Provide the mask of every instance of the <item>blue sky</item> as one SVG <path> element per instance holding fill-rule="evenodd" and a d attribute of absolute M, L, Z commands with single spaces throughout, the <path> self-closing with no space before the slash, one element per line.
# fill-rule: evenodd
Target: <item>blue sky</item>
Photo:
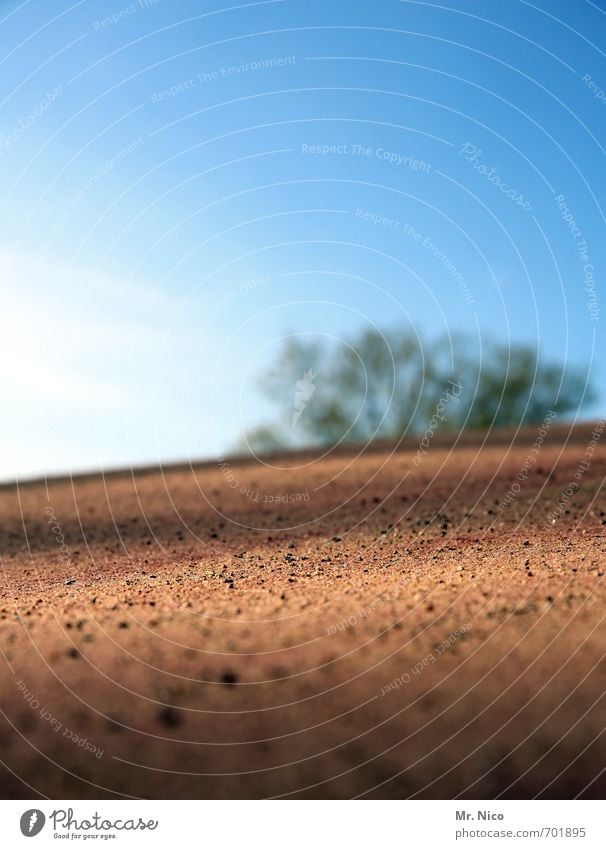
<path fill-rule="evenodd" d="M 254 378 L 287 332 L 345 337 L 370 322 L 387 327 L 407 320 L 428 337 L 455 331 L 536 345 L 543 356 L 576 363 L 590 369 L 600 400 L 586 414 L 602 411 L 606 393 L 599 352 L 604 350 L 604 170 L 606 99 L 606 5 L 602 2 L 426 2 L 314 0 L 259 2 L 65 2 L 0 2 L 0 245 L 2 388 L 0 479 L 215 455 L 268 415 Z"/>

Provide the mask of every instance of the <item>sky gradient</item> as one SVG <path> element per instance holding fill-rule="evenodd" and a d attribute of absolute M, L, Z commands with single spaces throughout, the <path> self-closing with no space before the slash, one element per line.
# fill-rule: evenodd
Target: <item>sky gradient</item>
<path fill-rule="evenodd" d="M 455 331 L 535 345 L 542 356 L 585 366 L 598 390 L 598 402 L 583 415 L 600 414 L 606 397 L 603 369 L 604 173 L 606 98 L 606 8 L 603 2 L 549 0 L 494 3 L 453 0 L 449 3 L 286 0 L 250 3 L 202 2 L 30 2 L 0 2 L 0 245 L 2 388 L 0 479 L 215 456 L 233 446 L 243 431 L 268 417 L 254 378 L 288 333 L 345 338 L 362 326 L 409 324 L 428 338 Z"/>

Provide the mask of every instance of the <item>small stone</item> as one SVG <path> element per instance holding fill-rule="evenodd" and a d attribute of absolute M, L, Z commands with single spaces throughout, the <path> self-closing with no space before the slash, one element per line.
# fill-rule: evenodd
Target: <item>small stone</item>
<path fill-rule="evenodd" d="M 180 714 L 173 708 L 169 706 L 164 707 L 158 715 L 158 721 L 170 728 L 178 727 L 182 722 Z"/>

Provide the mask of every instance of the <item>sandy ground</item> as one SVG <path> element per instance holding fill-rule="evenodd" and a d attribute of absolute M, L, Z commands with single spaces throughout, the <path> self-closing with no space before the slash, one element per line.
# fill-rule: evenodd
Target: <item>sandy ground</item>
<path fill-rule="evenodd" d="M 437 436 L 415 466 L 416 444 L 297 458 L 154 470 L 0 488 L 1 597 L 0 602 L 0 790 L 2 797 L 101 798 L 247 798 L 278 797 L 367 798 L 604 797 L 606 792 L 605 515 L 606 434 L 592 447 L 592 424 L 569 430 L 552 426 L 540 448 L 533 448 L 538 431 L 467 438 L 455 447 Z"/>

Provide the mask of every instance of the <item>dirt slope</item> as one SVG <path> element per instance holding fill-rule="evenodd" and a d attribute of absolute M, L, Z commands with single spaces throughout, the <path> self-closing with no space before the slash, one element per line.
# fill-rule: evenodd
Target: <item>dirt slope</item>
<path fill-rule="evenodd" d="M 552 426 L 537 449 L 537 428 L 484 440 L 468 436 L 456 447 L 437 437 L 423 456 L 412 441 L 393 450 L 342 451 L 326 457 L 273 458 L 267 465 L 245 461 L 38 483 L 0 489 L 1 596 L 0 601 L 0 791 L 3 797 L 391 797 L 603 797 L 606 792 L 605 688 L 605 513 L 606 437 L 587 424 L 570 431 Z"/>

